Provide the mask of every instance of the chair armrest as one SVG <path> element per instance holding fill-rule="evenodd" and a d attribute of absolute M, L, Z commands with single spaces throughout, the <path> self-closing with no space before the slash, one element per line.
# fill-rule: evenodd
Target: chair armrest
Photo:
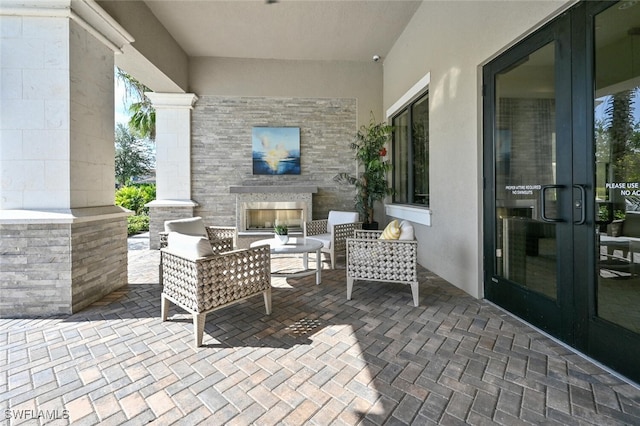
<path fill-rule="evenodd" d="M 322 219 L 316 220 L 308 221 L 304 223 L 304 237 L 323 234 L 330 232 L 327 228 L 328 223 L 328 219 Z"/>
<path fill-rule="evenodd" d="M 362 279 L 408 282 L 417 282 L 417 252 L 418 242 L 414 240 L 380 240 L 376 238 L 369 238 L 382 231 L 362 231 L 367 238 L 347 238 L 346 242 L 347 262 L 347 276 Z"/>
<path fill-rule="evenodd" d="M 237 247 L 237 241 L 238 235 L 236 226 L 205 226 L 208 238 L 211 240 L 233 238 L 233 248 Z"/>
<path fill-rule="evenodd" d="M 160 245 L 160 249 L 167 247 L 168 241 L 168 232 L 162 231 L 160 233 L 159 231 Z"/>
<path fill-rule="evenodd" d="M 337 224 L 333 226 L 332 240 L 332 247 L 337 251 L 341 251 L 345 250 L 346 246 L 346 239 L 353 236 L 355 231 L 362 228 L 362 222 L 351 223 Z"/>
<path fill-rule="evenodd" d="M 209 242 L 211 245 L 212 251 L 216 254 L 220 254 L 231 251 L 235 250 L 234 240 L 231 236 L 226 238 L 215 238 L 213 239 L 209 238 Z"/>
<path fill-rule="evenodd" d="M 384 232 L 380 230 L 369 230 L 355 229 L 354 232 L 353 237 L 356 238 L 361 239 L 365 239 L 378 240 L 382 234 Z"/>

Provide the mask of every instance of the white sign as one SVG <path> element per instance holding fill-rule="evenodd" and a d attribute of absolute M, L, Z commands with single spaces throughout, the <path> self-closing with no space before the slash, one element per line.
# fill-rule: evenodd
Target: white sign
<path fill-rule="evenodd" d="M 534 190 L 539 190 L 541 189 L 541 185 L 506 185 L 504 190 L 511 191 L 512 194 L 517 195 L 532 195 Z"/>

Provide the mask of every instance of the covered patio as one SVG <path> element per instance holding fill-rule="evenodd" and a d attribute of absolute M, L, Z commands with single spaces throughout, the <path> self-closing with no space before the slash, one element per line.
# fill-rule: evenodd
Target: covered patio
<path fill-rule="evenodd" d="M 0 319 L 2 407 L 10 424 L 171 424 L 344 425 L 367 424 L 640 424 L 640 390 L 485 301 L 475 299 L 424 268 L 420 268 L 420 308 L 413 308 L 409 289 L 398 285 L 375 283 L 356 285 L 352 301 L 346 301 L 345 269 L 331 270 L 325 261 L 322 284 L 316 287 L 312 277 L 297 279 L 274 278 L 273 313 L 266 317 L 260 296 L 209 314 L 202 348 L 193 349 L 191 317 L 179 309 L 171 309 L 169 323 L 160 321 L 159 252 L 134 243 L 129 253 L 129 284 L 80 312 L 63 318 Z"/>

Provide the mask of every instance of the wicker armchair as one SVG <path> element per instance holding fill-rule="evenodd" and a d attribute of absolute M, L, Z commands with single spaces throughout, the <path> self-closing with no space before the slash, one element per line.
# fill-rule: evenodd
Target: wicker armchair
<path fill-rule="evenodd" d="M 304 237 L 321 241 L 323 245 L 321 252 L 330 254 L 331 268 L 335 270 L 335 259 L 337 254 L 344 253 L 346 246 L 346 238 L 353 236 L 354 229 L 361 229 L 362 223 L 358 221 L 358 213 L 354 212 L 330 211 L 327 219 L 315 220 L 309 221 L 304 223 Z"/>
<path fill-rule="evenodd" d="M 195 345 L 198 348 L 202 344 L 206 314 L 214 310 L 219 309 L 253 296 L 262 292 L 267 316 L 271 313 L 270 247 L 266 245 L 227 252 L 219 252 L 203 257 L 184 256 L 173 251 L 170 246 L 161 250 L 161 270 L 163 286 L 161 298 L 161 313 L 162 321 L 166 321 L 168 316 L 169 301 L 191 313 L 193 317 Z M 216 247 L 215 242 L 211 247 Z"/>
<path fill-rule="evenodd" d="M 347 269 L 347 300 L 351 300 L 354 280 L 377 281 L 403 283 L 411 285 L 414 306 L 419 306 L 419 290 L 417 276 L 417 240 L 379 240 L 382 231 L 355 230 L 353 237 L 346 240 Z"/>

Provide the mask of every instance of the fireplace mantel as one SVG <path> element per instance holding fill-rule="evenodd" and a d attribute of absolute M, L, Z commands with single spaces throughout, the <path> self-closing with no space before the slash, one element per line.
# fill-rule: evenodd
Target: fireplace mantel
<path fill-rule="evenodd" d="M 229 186 L 229 192 L 232 193 L 298 193 L 317 193 L 318 190 L 316 186 L 287 185 L 256 185 L 254 186 Z"/>

